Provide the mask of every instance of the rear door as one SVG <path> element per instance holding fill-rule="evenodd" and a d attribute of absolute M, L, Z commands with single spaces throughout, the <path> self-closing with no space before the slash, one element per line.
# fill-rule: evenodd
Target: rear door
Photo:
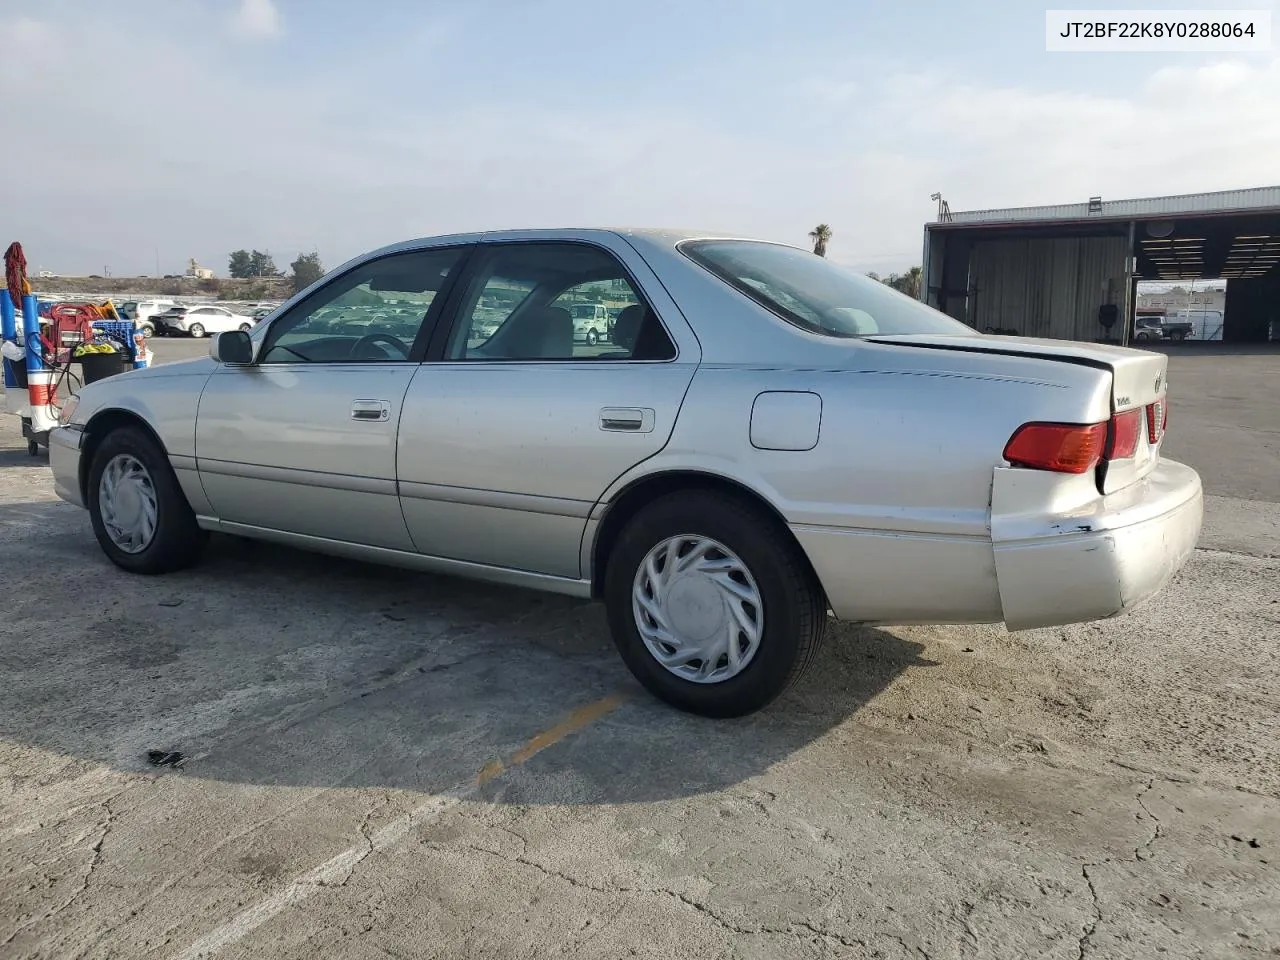
<path fill-rule="evenodd" d="M 407 392 L 399 437 L 399 487 L 404 515 L 417 550 L 429 555 L 570 578 L 581 576 L 580 553 L 587 515 L 616 477 L 665 447 L 699 357 L 696 339 L 647 266 L 623 242 L 612 236 L 593 240 L 481 243 L 468 276 L 458 287 L 451 326 L 444 328 Z M 574 304 L 594 301 L 612 309 L 631 308 L 633 335 L 590 345 L 575 337 Z"/>
<path fill-rule="evenodd" d="M 405 394 L 444 302 L 436 297 L 453 278 L 468 248 L 450 247 L 400 253 L 361 263 L 330 281 L 269 324 L 254 365 L 218 367 L 207 383 L 197 412 L 196 451 L 203 486 L 218 518 L 228 523 L 340 541 L 410 551 L 412 547 L 396 493 L 396 435 Z M 385 318 L 376 327 L 367 321 L 375 311 Z"/>

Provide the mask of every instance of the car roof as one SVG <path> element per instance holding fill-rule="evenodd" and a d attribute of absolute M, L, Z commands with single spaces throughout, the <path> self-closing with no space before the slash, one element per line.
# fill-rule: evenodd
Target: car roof
<path fill-rule="evenodd" d="M 695 239 L 728 239 L 767 242 L 759 238 L 721 231 L 650 227 L 559 227 L 555 228 L 522 228 L 436 235 L 422 237 L 391 244 L 364 254 L 355 259 L 362 259 L 429 246 L 524 240 L 589 240 L 595 237 L 611 236 L 646 241 L 654 245 L 672 247 L 683 241 Z"/>

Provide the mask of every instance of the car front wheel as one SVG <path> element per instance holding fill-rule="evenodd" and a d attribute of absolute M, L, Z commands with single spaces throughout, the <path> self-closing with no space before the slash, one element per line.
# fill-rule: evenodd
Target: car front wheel
<path fill-rule="evenodd" d="M 198 559 L 208 536 L 199 526 L 164 452 L 150 435 L 138 427 L 121 427 L 106 436 L 96 451 L 90 466 L 86 496 L 95 537 L 110 560 L 122 569 L 145 574 L 166 573 L 186 568 Z"/>
<path fill-rule="evenodd" d="M 702 492 L 671 494 L 647 506 L 628 523 L 611 554 L 606 571 L 605 597 L 613 639 L 629 669 L 653 695 L 682 710 L 710 717 L 738 717 L 762 709 L 800 678 L 817 654 L 826 630 L 826 599 L 794 542 L 778 522 L 744 500 Z"/>
<path fill-rule="evenodd" d="M 596 330 L 593 328 L 588 330 L 586 337 L 586 341 L 589 346 L 595 346 L 599 340 L 599 336 Z"/>

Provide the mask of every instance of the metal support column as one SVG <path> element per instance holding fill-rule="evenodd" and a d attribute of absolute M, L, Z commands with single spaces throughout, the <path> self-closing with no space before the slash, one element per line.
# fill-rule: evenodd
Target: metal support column
<path fill-rule="evenodd" d="M 1136 285 L 1135 281 L 1136 261 L 1134 250 L 1136 222 L 1131 220 L 1128 229 L 1128 242 L 1126 250 L 1124 281 L 1124 305 L 1121 317 L 1122 326 L 1121 341 L 1122 346 L 1129 345 L 1131 324 L 1133 323 L 1136 304 Z"/>

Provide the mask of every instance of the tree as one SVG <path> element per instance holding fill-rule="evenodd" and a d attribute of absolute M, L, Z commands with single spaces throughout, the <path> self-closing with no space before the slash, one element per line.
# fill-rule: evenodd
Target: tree
<path fill-rule="evenodd" d="M 917 266 L 902 274 L 893 273 L 885 282 L 899 291 L 918 300 L 919 298 L 922 280 L 922 268 Z"/>
<path fill-rule="evenodd" d="M 313 283 L 324 275 L 325 271 L 317 252 L 306 254 L 300 254 L 291 265 L 292 275 L 292 288 L 295 293 L 300 291 Z"/>
<path fill-rule="evenodd" d="M 828 244 L 832 236 L 831 228 L 827 224 L 823 223 L 817 226 L 809 233 L 809 237 L 813 242 L 814 246 L 813 251 L 818 256 L 825 257 Z"/>
<path fill-rule="evenodd" d="M 282 275 L 275 265 L 272 256 L 267 252 L 253 250 L 250 255 L 250 277 L 256 278 L 269 277 L 278 277 Z"/>
<path fill-rule="evenodd" d="M 246 279 L 252 276 L 252 261 L 250 253 L 246 250 L 241 249 L 231 253 L 229 260 L 229 277 L 237 279 Z"/>

